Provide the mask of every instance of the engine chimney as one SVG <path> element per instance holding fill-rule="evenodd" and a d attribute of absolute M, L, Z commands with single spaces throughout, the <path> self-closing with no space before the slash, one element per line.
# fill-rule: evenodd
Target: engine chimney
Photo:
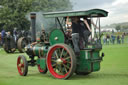
<path fill-rule="evenodd" d="M 36 13 L 32 12 L 31 14 L 30 12 L 31 24 L 32 29 L 31 32 L 32 38 L 32 42 L 35 42 L 36 40 L 36 26 L 35 28 L 36 24 Z"/>

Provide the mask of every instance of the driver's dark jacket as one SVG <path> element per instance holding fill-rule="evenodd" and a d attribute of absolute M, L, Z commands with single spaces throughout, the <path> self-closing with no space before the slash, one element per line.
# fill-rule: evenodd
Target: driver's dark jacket
<path fill-rule="evenodd" d="M 72 22 L 72 33 L 79 33 L 80 38 L 81 37 L 84 37 L 84 33 L 83 35 L 84 31 L 89 31 L 87 27 L 84 23 L 83 21 L 79 21 L 76 23 Z"/>

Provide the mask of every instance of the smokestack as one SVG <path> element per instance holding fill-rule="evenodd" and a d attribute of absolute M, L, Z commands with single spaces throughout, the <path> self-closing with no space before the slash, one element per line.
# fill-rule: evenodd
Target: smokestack
<path fill-rule="evenodd" d="M 31 29 L 32 41 L 33 42 L 37 41 L 36 40 L 36 13 L 32 12 L 31 14 L 30 12 L 31 23 L 32 31 Z"/>

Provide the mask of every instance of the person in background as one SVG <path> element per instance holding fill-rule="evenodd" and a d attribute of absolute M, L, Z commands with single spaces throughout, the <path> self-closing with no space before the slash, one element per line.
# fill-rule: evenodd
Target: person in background
<path fill-rule="evenodd" d="M 122 34 L 121 39 L 121 43 L 124 44 L 124 34 Z"/>
<path fill-rule="evenodd" d="M 117 39 L 117 44 L 118 44 L 122 43 L 120 41 L 120 36 L 118 34 Z"/>
<path fill-rule="evenodd" d="M 110 37 L 108 33 L 106 36 L 106 44 L 109 45 L 110 39 Z"/>
<path fill-rule="evenodd" d="M 115 39 L 116 37 L 112 34 L 111 36 L 112 44 L 115 44 Z"/>
<path fill-rule="evenodd" d="M 1 31 L 1 36 L 2 46 L 4 43 L 4 38 L 6 35 L 6 33 L 4 29 Z"/>
<path fill-rule="evenodd" d="M 0 33 L 0 47 L 2 43 L 1 41 L 2 39 L 1 35 L 1 31 Z"/>
<path fill-rule="evenodd" d="M 103 35 L 103 44 L 106 44 L 106 37 L 107 36 Z"/>
<path fill-rule="evenodd" d="M 13 36 L 12 36 L 10 31 L 8 31 L 6 35 L 6 41 L 5 42 L 9 50 L 10 49 L 12 51 L 17 50 L 15 49 L 16 47 L 14 43 L 15 43 L 15 42 L 13 38 Z"/>
<path fill-rule="evenodd" d="M 127 39 L 127 44 L 128 42 L 128 37 Z"/>
<path fill-rule="evenodd" d="M 8 31 L 6 36 L 9 43 L 11 41 L 13 37 L 12 36 L 10 31 Z"/>

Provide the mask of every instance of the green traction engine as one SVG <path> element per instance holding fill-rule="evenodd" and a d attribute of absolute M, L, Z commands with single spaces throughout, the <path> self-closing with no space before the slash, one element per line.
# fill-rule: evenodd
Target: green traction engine
<path fill-rule="evenodd" d="M 109 13 L 105 11 L 100 9 L 90 9 L 92 10 L 83 11 L 79 11 L 61 12 L 55 12 L 42 14 L 47 18 L 50 17 L 55 18 L 56 22 L 58 22 L 59 25 L 55 25 L 60 27 L 55 27 L 58 29 L 54 29 L 50 32 L 48 37 L 47 38 L 48 41 L 40 41 L 40 39 L 39 38 L 36 42 L 35 31 L 35 22 L 36 14 L 34 13 L 31 14 L 32 24 L 32 31 L 34 35 L 32 35 L 33 37 L 33 43 L 30 44 L 25 47 L 25 51 L 28 56 L 27 59 L 25 56 L 21 55 L 18 57 L 17 62 L 17 67 L 18 71 L 21 76 L 26 76 L 28 72 L 28 66 L 33 66 L 37 65 L 39 72 L 45 74 L 46 74 L 48 70 L 50 74 L 54 77 L 60 79 L 66 79 L 73 75 L 74 73 L 77 75 L 87 75 L 93 72 L 101 70 L 100 69 L 100 64 L 104 55 L 104 53 L 100 53 L 100 52 L 102 49 L 101 39 L 100 24 L 100 17 L 106 17 L 108 14 Z M 92 20 L 93 17 L 98 17 L 97 21 L 99 27 L 98 31 L 97 33 L 96 28 L 91 26 L 92 28 L 90 29 L 94 30 L 91 34 L 91 39 L 88 45 L 87 44 L 85 48 L 80 49 L 80 55 L 78 56 L 75 54 L 72 42 L 71 37 L 67 36 L 66 33 L 67 32 L 66 29 L 65 24 L 62 23 L 61 20 L 64 22 L 67 16 L 71 17 L 74 16 L 78 16 L 82 18 L 85 16 L 90 18 Z"/>

